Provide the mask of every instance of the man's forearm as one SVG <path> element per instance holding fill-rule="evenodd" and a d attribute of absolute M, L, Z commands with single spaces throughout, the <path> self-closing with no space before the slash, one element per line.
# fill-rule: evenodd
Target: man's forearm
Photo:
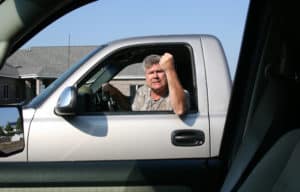
<path fill-rule="evenodd" d="M 181 85 L 177 75 L 176 71 L 172 69 L 173 70 L 167 70 L 166 72 L 168 84 L 170 98 L 172 107 L 174 111 L 177 115 L 181 115 L 185 113 L 186 112 L 185 95 L 184 90 Z"/>
<path fill-rule="evenodd" d="M 131 109 L 129 101 L 129 99 L 118 90 L 116 89 L 114 93 L 111 95 L 116 101 L 122 110 L 130 111 L 129 110 Z"/>
<path fill-rule="evenodd" d="M 102 88 L 104 92 L 108 92 L 111 97 L 115 100 L 122 110 L 129 110 L 131 109 L 130 104 L 130 103 L 127 97 L 120 92 L 117 88 L 108 83 L 102 85 Z"/>

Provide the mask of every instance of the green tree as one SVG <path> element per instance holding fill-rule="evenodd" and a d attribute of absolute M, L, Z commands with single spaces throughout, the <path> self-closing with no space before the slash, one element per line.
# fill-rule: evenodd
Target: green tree
<path fill-rule="evenodd" d="M 7 131 L 7 135 L 11 136 L 15 134 L 14 133 L 13 131 L 14 131 L 12 126 L 8 123 L 7 124 L 5 128 L 6 133 Z"/>
<path fill-rule="evenodd" d="M 21 118 L 18 118 L 16 124 L 16 133 L 22 133 L 23 131 L 22 123 Z"/>
<path fill-rule="evenodd" d="M 4 127 L 0 126 L 0 136 L 4 136 L 5 135 L 5 131 L 4 133 L 3 128 Z"/>

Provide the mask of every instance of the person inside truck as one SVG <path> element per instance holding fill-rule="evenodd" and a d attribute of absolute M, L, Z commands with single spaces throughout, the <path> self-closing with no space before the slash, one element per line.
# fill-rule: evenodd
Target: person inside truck
<path fill-rule="evenodd" d="M 173 55 L 169 53 L 164 53 L 162 56 L 154 54 L 147 56 L 143 61 L 144 68 L 145 74 L 146 84 L 139 88 L 136 92 L 135 96 L 131 105 L 127 97 L 122 94 L 118 89 L 111 85 L 112 84 L 107 83 L 102 86 L 103 91 L 106 92 L 114 98 L 118 103 L 123 110 L 142 111 L 174 111 L 174 113 L 178 115 L 182 115 L 187 112 L 190 106 L 190 97 L 188 91 L 184 90 L 178 78 L 175 68 Z"/>

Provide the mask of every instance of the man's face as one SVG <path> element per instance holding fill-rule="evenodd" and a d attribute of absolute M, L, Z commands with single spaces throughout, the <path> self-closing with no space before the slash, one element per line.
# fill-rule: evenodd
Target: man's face
<path fill-rule="evenodd" d="M 149 87 L 154 91 L 159 91 L 157 92 L 165 91 L 165 90 L 167 87 L 167 80 L 166 75 L 164 71 L 160 66 L 159 64 L 155 64 L 148 68 L 146 68 L 145 74 L 146 78 L 146 82 Z"/>

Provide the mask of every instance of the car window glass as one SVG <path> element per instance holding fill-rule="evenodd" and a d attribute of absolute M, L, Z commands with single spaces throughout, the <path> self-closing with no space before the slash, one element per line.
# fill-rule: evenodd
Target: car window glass
<path fill-rule="evenodd" d="M 248 3 L 248 1 L 236 2 L 232 3 L 224 2 L 219 16 L 210 11 L 215 7 L 215 3 L 211 2 L 201 5 L 199 1 L 190 1 L 189 3 L 168 1 L 160 2 L 146 2 L 142 3 L 138 1 L 128 2 L 120 2 L 117 8 L 108 1 L 98 1 L 80 8 L 66 15 L 59 19 L 35 36 L 8 59 L 4 68 L 11 68 L 16 79 L 15 82 L 0 85 L 1 93 L 0 100 L 6 103 L 23 102 L 28 103 L 37 95 L 43 93 L 45 89 L 67 69 L 76 63 L 82 58 L 100 45 L 117 39 L 135 36 L 171 34 L 189 34 L 193 33 L 202 34 L 211 34 L 217 36 L 224 46 L 224 50 L 227 57 L 231 75 L 233 77 L 245 20 Z M 116 10 L 124 6 L 128 7 L 119 11 L 125 11 L 124 15 L 114 14 L 110 10 Z M 155 15 L 149 17 L 145 14 L 154 8 L 157 10 Z M 178 14 L 179 10 L 181 12 L 188 11 L 188 14 L 183 17 Z M 166 11 L 158 11 L 163 9 Z M 195 23 L 203 23 L 199 25 Z M 212 22 L 205 22 L 208 20 Z"/>

